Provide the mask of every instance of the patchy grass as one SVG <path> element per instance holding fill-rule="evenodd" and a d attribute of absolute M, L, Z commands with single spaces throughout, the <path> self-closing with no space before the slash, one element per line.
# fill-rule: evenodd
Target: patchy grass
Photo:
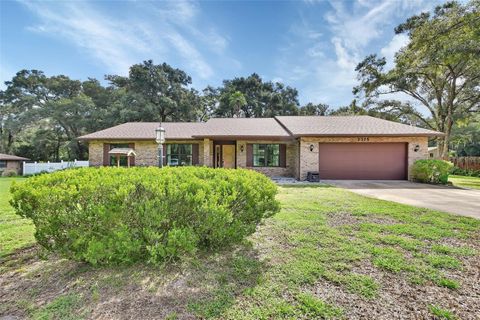
<path fill-rule="evenodd" d="M 461 176 L 455 175 L 450 175 L 449 178 L 449 182 L 456 186 L 468 188 L 473 189 L 480 189 L 480 177 Z"/>
<path fill-rule="evenodd" d="M 429 308 L 430 312 L 438 319 L 452 320 L 456 319 L 456 318 L 452 312 L 441 308 L 437 306 L 433 305 L 430 305 Z"/>
<path fill-rule="evenodd" d="M 58 297 L 48 304 L 32 314 L 33 319 L 41 320 L 54 319 L 71 320 L 82 319 L 83 317 L 73 314 L 73 310 L 80 304 L 81 300 L 79 296 L 75 294 L 70 294 Z"/>
<path fill-rule="evenodd" d="M 0 180 L 0 258 L 12 252 L 17 249 L 33 244 L 34 240 L 33 234 L 34 230 L 33 224 L 28 220 L 22 218 L 14 214 L 13 210 L 9 204 L 10 196 L 9 189 L 13 181 L 21 181 L 25 178 L 7 178 L 1 177 Z"/>
<path fill-rule="evenodd" d="M 338 188 L 306 185 L 302 186 L 281 186 L 278 197 L 282 204 L 281 212 L 268 220 L 245 243 L 218 253 L 201 253 L 195 260 L 180 261 L 172 265 L 157 267 L 140 264 L 126 267 L 94 268 L 85 264 L 68 261 L 52 255 L 48 260 L 39 260 L 36 248 L 17 250 L 4 259 L 0 268 L 0 316 L 66 319 L 87 318 L 121 318 L 125 317 L 179 319 L 203 318 L 208 319 L 332 319 L 393 318 L 399 315 L 409 318 L 454 318 L 470 319 L 480 312 L 480 293 L 477 285 L 480 243 L 480 220 L 364 197 Z M 442 309 L 437 306 L 449 306 L 455 313 Z"/>
<path fill-rule="evenodd" d="M 308 293 L 301 293 L 297 296 L 297 300 L 299 303 L 300 307 L 306 314 L 312 318 L 331 319 L 340 317 L 342 314 L 342 310 L 338 308 L 324 302 L 313 295 Z"/>

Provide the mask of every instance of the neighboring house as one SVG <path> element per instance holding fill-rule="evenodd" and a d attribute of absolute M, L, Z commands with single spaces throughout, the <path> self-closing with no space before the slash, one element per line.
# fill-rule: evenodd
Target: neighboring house
<path fill-rule="evenodd" d="M 429 158 L 436 159 L 440 159 L 439 149 L 436 145 L 435 147 L 428 147 Z"/>
<path fill-rule="evenodd" d="M 3 176 L 11 172 L 13 172 L 16 174 L 20 175 L 22 172 L 22 167 L 23 169 L 22 163 L 23 161 L 27 161 L 30 159 L 13 155 L 3 154 L 0 153 L 0 172 Z"/>
<path fill-rule="evenodd" d="M 204 123 L 161 123 L 166 131 L 166 142 L 164 146 L 164 164 L 173 166 L 182 165 L 203 165 L 211 167 L 238 168 L 249 168 L 263 173 L 269 176 L 285 176 L 305 180 L 309 172 L 319 172 L 320 179 L 408 179 L 410 167 L 415 160 L 428 158 L 428 138 L 442 133 L 367 116 L 280 116 L 273 118 L 213 118 Z M 91 166 L 125 165 L 148 166 L 158 166 L 158 146 L 155 142 L 155 130 L 160 124 L 156 123 L 127 123 L 83 136 L 78 139 L 89 142 L 89 160 Z M 126 156 L 119 160 L 108 153 L 115 148 L 125 148 L 134 150 L 135 156 L 129 162 Z"/>

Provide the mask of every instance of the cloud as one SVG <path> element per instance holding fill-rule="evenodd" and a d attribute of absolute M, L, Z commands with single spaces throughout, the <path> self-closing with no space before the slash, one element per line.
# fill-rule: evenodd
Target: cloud
<path fill-rule="evenodd" d="M 349 53 L 348 53 L 347 49 L 344 45 L 342 39 L 341 39 L 337 37 L 333 37 L 331 41 L 334 46 L 337 59 L 337 64 L 341 69 L 348 70 L 352 70 L 354 69 L 356 65 L 356 61 L 358 61 L 358 57 L 354 56 L 353 56 Z"/>
<path fill-rule="evenodd" d="M 395 35 L 387 45 L 383 47 L 380 51 L 381 56 L 385 57 L 386 59 L 387 64 L 386 65 L 386 69 L 391 69 L 394 65 L 394 63 L 395 53 L 399 51 L 400 49 L 408 44 L 409 40 L 408 36 L 404 34 L 397 34 L 399 35 Z"/>
<path fill-rule="evenodd" d="M 200 9 L 196 3 L 183 1 L 154 3 L 146 2 L 137 2 L 127 3 L 129 12 L 123 19 L 101 10 L 101 6 L 83 2 L 21 2 L 41 20 L 38 24 L 28 27 L 28 30 L 67 41 L 82 49 L 99 63 L 107 67 L 111 73 L 127 74 L 130 65 L 152 57 L 156 62 L 169 61 L 179 62 L 188 67 L 195 77 L 206 79 L 214 76 L 214 69 L 207 60 L 200 48 L 206 48 L 214 54 L 224 54 L 228 46 L 228 38 L 220 35 L 212 25 L 201 24 L 198 20 Z"/>
<path fill-rule="evenodd" d="M 300 12 L 298 21 L 292 26 L 287 37 L 287 44 L 279 48 L 275 77 L 282 78 L 290 85 L 297 87 L 300 93 L 302 103 L 310 102 L 324 102 L 336 107 L 349 104 L 354 97 L 351 89 L 357 84 L 355 67 L 366 55 L 380 51 L 387 58 L 388 66 L 392 66 L 395 52 L 407 43 L 404 35 L 393 35 L 393 29 L 397 23 L 412 15 L 431 8 L 435 2 L 428 0 L 424 1 L 406 0 L 360 0 L 349 2 L 332 0 L 327 3 L 311 1 L 306 4 L 304 11 Z M 311 6 L 321 6 L 324 11 L 323 19 L 319 19 L 318 14 L 309 14 L 312 10 Z M 313 34 L 318 37 L 308 37 Z"/>
<path fill-rule="evenodd" d="M 127 73 L 129 66 L 135 61 L 134 58 L 135 53 L 149 52 L 148 44 L 138 36 L 138 30 L 102 15 L 95 11 L 85 3 L 77 2 L 48 3 L 34 2 L 23 2 L 25 6 L 37 15 L 40 19 L 40 24 L 28 28 L 30 31 L 49 35 L 49 36 L 62 38 L 85 50 L 112 72 Z"/>
<path fill-rule="evenodd" d="M 201 55 L 193 45 L 186 40 L 183 36 L 176 32 L 170 32 L 167 36 L 172 46 L 176 48 L 179 53 L 184 59 L 188 61 L 189 66 L 202 78 L 208 78 L 212 76 L 213 72 L 212 68 L 205 62 Z"/>

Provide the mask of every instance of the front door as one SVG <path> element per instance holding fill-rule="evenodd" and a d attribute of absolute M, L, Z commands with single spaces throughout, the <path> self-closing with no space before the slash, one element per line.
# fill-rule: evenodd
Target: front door
<path fill-rule="evenodd" d="M 222 145 L 222 155 L 223 165 L 221 165 L 225 168 L 235 168 L 235 145 Z"/>
<path fill-rule="evenodd" d="M 236 168 L 236 141 L 214 141 L 214 167 L 219 168 Z"/>

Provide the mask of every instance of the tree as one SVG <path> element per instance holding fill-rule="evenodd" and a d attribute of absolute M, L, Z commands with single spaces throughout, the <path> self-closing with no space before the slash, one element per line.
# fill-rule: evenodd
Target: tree
<path fill-rule="evenodd" d="M 76 139 L 87 132 L 85 129 L 89 124 L 97 121 L 92 112 L 94 109 L 94 105 L 91 99 L 84 94 L 81 93 L 70 98 L 62 98 L 57 100 L 49 101 L 40 112 L 43 113 L 44 117 L 52 121 L 54 129 L 60 128 L 67 138 L 68 146 L 69 158 L 82 159 L 86 159 L 87 148 L 85 144 Z"/>
<path fill-rule="evenodd" d="M 329 110 L 329 105 L 320 103 L 318 104 L 309 103 L 301 107 L 299 111 L 299 115 L 310 116 L 325 116 L 327 115 Z"/>
<path fill-rule="evenodd" d="M 200 98 L 200 106 L 197 110 L 197 115 L 198 121 L 207 121 L 213 114 L 214 116 L 215 111 L 218 107 L 219 103 L 218 99 L 219 95 L 219 90 L 211 86 L 207 86 L 206 88 L 202 90 L 202 94 Z"/>
<path fill-rule="evenodd" d="M 27 128 L 17 138 L 15 145 L 15 153 L 33 160 L 47 160 L 60 161 L 62 147 L 67 139 L 60 128 L 52 128 L 47 121 L 42 121 L 36 126 Z"/>
<path fill-rule="evenodd" d="M 443 157 L 448 157 L 448 148 L 454 123 L 479 110 L 480 96 L 480 26 L 479 1 L 475 0 L 464 5 L 454 2 L 449 2 L 436 8 L 433 14 L 425 13 L 410 18 L 395 29 L 396 34 L 405 33 L 409 38 L 409 43 L 396 54 L 394 68 L 388 71 L 385 70 L 386 58 L 379 58 L 375 55 L 367 56 L 356 68 L 361 85 L 354 88 L 354 93 L 359 97 L 364 96 L 367 105 L 382 106 L 375 100 L 386 94 L 403 93 L 410 97 L 415 103 L 407 104 L 399 102 L 383 104 L 381 110 L 388 112 L 395 111 L 415 117 L 427 128 L 443 132 L 444 136 L 439 138 L 439 148 Z"/>
<path fill-rule="evenodd" d="M 455 152 L 457 156 L 480 156 L 480 114 L 477 114 L 472 117 L 460 122 L 457 122 L 452 131 L 452 136 L 450 146 Z"/>
<path fill-rule="evenodd" d="M 46 150 L 55 149 L 51 152 L 35 152 L 34 155 L 49 156 L 40 160 L 58 160 L 60 156 L 60 148 L 65 147 L 68 155 L 72 158 L 82 159 L 86 157 L 86 147 L 75 138 L 85 133 L 88 125 L 95 122 L 94 106 L 90 98 L 82 93 L 82 83 L 62 75 L 50 77 L 46 77 L 40 70 L 22 70 L 13 77 L 12 81 L 6 81 L 6 90 L 0 92 L 0 107 L 2 119 L 2 151 L 7 152 L 12 152 L 17 141 L 19 152 L 25 152 L 29 140 L 32 147 L 38 148 L 32 144 L 45 141 L 47 137 L 55 136 L 54 143 L 45 146 Z"/>
<path fill-rule="evenodd" d="M 114 87 L 125 89 L 127 95 L 125 103 L 128 103 L 128 113 L 127 118 L 138 121 L 189 121 L 194 120 L 198 105 L 196 105 L 198 96 L 197 92 L 188 88 L 192 81 L 190 76 L 180 69 L 176 69 L 165 63 L 156 66 L 151 59 L 142 63 L 131 66 L 128 77 L 124 77 L 116 75 L 107 75 L 106 78 Z"/>
<path fill-rule="evenodd" d="M 240 117 L 241 113 L 241 108 L 247 105 L 247 102 L 244 95 L 239 91 L 236 91 L 228 95 L 227 99 L 230 107 L 233 111 L 233 117 Z"/>
<path fill-rule="evenodd" d="M 277 82 L 264 82 L 259 75 L 254 73 L 248 77 L 241 77 L 223 81 L 223 86 L 217 89 L 219 97 L 218 99 L 219 103 L 214 113 L 216 117 L 231 117 L 239 113 L 244 117 L 272 117 L 278 115 L 294 115 L 298 113 L 299 102 L 298 101 L 298 91 L 295 89 Z M 238 105 L 232 104 L 230 98 L 233 94 L 238 96 L 238 92 L 242 94 L 246 102 L 241 104 L 240 111 L 235 109 Z"/>

